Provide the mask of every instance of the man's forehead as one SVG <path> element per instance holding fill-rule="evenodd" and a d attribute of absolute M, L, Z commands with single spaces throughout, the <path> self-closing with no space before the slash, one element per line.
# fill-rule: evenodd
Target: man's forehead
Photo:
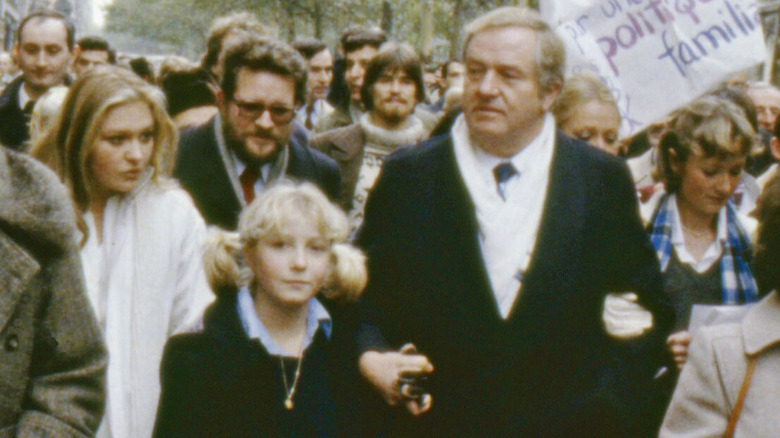
<path fill-rule="evenodd" d="M 348 52 L 345 55 L 345 57 L 348 61 L 351 58 L 369 58 L 374 56 L 378 50 L 377 48 L 369 44 L 367 44 Z"/>
<path fill-rule="evenodd" d="M 538 32 L 530 28 L 519 26 L 503 26 L 499 27 L 491 27 L 483 29 L 473 34 L 470 38 L 465 49 L 463 63 L 468 62 L 469 58 L 481 55 L 480 51 L 471 50 L 475 41 L 479 41 L 491 49 L 500 48 L 515 49 L 524 50 L 528 49 L 535 50 L 538 42 Z"/>
<path fill-rule="evenodd" d="M 234 96 L 237 97 L 245 96 L 251 99 L 255 99 L 263 97 L 275 99 L 294 98 L 295 79 L 291 76 L 282 74 L 266 70 L 258 70 L 247 67 L 241 67 L 237 74 Z M 269 81 L 276 82 L 273 87 L 264 86 L 260 85 L 269 83 Z M 289 85 L 289 90 L 283 85 L 284 84 Z"/>
<path fill-rule="evenodd" d="M 329 49 L 326 48 L 318 52 L 309 60 L 309 64 L 312 65 L 322 66 L 323 65 L 333 65 L 333 59 Z"/>
<path fill-rule="evenodd" d="M 459 62 L 453 61 L 448 66 L 447 70 L 447 74 L 449 74 L 454 71 L 459 71 L 464 69 L 464 68 L 463 64 Z"/>
<path fill-rule="evenodd" d="M 753 88 L 749 88 L 747 92 L 750 98 L 757 104 L 780 106 L 780 90 L 770 87 L 755 87 Z"/>
<path fill-rule="evenodd" d="M 410 76 L 404 69 L 397 65 L 390 65 L 383 70 L 380 75 L 382 77 L 397 77 L 406 78 Z"/>
<path fill-rule="evenodd" d="M 109 57 L 109 53 L 104 50 L 100 50 L 94 49 L 96 50 L 84 50 L 79 53 L 79 58 L 86 59 L 93 61 L 99 61 L 108 62 Z"/>
<path fill-rule="evenodd" d="M 44 41 L 47 43 L 60 43 L 63 45 L 67 45 L 67 28 L 64 22 L 60 19 L 49 17 L 35 17 L 26 22 L 20 33 L 20 45 L 33 40 L 37 43 L 40 38 L 48 37 L 49 41 Z"/>

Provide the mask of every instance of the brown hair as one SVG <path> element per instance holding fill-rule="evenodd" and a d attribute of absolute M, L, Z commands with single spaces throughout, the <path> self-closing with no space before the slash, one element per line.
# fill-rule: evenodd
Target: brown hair
<path fill-rule="evenodd" d="M 245 39 L 236 44 L 229 47 L 225 57 L 222 84 L 222 91 L 228 99 L 232 99 L 235 90 L 238 73 L 242 67 L 254 71 L 266 71 L 277 74 L 290 77 L 295 81 L 295 104 L 305 103 L 307 76 L 308 72 L 307 65 L 302 56 L 297 51 L 287 44 L 277 39 L 253 36 Z"/>
<path fill-rule="evenodd" d="M 425 88 L 422 75 L 421 59 L 414 49 L 409 44 L 401 44 L 393 42 L 388 42 L 381 46 L 379 50 L 369 63 L 367 67 L 361 92 L 361 100 L 366 110 L 368 111 L 373 109 L 373 99 L 372 90 L 374 85 L 379 79 L 385 71 L 395 72 L 400 70 L 407 74 L 414 82 L 416 87 L 416 99 L 418 103 L 425 100 Z"/>
<path fill-rule="evenodd" d="M 273 33 L 269 29 L 260 22 L 254 14 L 245 11 L 228 14 L 215 19 L 209 31 L 207 42 L 207 51 L 202 61 L 202 67 L 208 71 L 217 64 L 224 38 L 230 33 L 236 31 L 242 31 L 259 35 L 270 35 Z"/>
<path fill-rule="evenodd" d="M 366 26 L 353 24 L 347 27 L 340 37 L 340 42 L 345 54 L 358 50 L 367 45 L 378 48 L 387 41 L 387 37 L 383 31 L 379 29 L 366 27 Z"/>
<path fill-rule="evenodd" d="M 692 154 L 707 157 L 747 156 L 751 151 L 755 142 L 755 133 L 743 110 L 729 100 L 710 95 L 701 97 L 675 113 L 668 129 L 661 140 L 659 148 L 660 156 L 658 162 L 660 179 L 665 183 L 668 192 L 676 192 L 680 185 L 680 175 L 673 171 L 670 151 L 674 151 L 678 163 L 685 163 Z"/>
<path fill-rule="evenodd" d="M 326 44 L 322 41 L 318 39 L 314 38 L 302 38 L 294 41 L 292 45 L 307 61 L 311 60 L 314 56 L 328 48 Z"/>

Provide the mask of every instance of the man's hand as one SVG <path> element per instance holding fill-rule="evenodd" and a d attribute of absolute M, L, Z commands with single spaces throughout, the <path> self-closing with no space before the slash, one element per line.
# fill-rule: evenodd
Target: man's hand
<path fill-rule="evenodd" d="M 379 392 L 388 405 L 393 406 L 404 403 L 407 409 L 414 415 L 419 415 L 429 410 L 432 404 L 432 398 L 429 394 L 425 394 L 420 397 L 415 396 L 416 389 L 409 383 L 402 383 L 402 377 L 409 375 L 427 375 L 433 371 L 433 366 L 424 355 L 410 353 L 415 351 L 413 345 L 407 344 L 398 352 L 383 352 L 369 351 L 362 354 L 359 360 L 359 368 L 361 373 Z"/>
<path fill-rule="evenodd" d="M 672 354 L 678 370 L 681 370 L 687 361 L 688 348 L 693 336 L 687 331 L 680 331 L 670 335 L 667 339 L 667 344 Z"/>
<path fill-rule="evenodd" d="M 607 295 L 604 305 L 603 320 L 607 333 L 615 338 L 622 339 L 628 339 L 640 336 L 653 326 L 653 317 L 650 312 L 637 303 L 638 298 L 636 294 L 632 292 L 624 293 L 612 293 Z"/>

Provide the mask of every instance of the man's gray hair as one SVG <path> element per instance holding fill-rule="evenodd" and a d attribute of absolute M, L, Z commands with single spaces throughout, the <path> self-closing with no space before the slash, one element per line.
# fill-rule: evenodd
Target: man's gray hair
<path fill-rule="evenodd" d="M 539 84 L 542 91 L 547 92 L 563 84 L 564 77 L 565 53 L 562 41 L 542 18 L 537 11 L 529 8 L 515 7 L 500 7 L 477 18 L 465 27 L 466 34 L 463 49 L 462 60 L 466 60 L 466 51 L 471 40 L 476 34 L 487 30 L 510 27 L 525 28 L 537 32 L 537 43 L 535 61 Z"/>

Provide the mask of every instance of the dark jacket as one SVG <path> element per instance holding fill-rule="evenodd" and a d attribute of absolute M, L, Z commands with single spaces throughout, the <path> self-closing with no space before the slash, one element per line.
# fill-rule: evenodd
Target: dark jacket
<path fill-rule="evenodd" d="M 396 422 L 399 436 L 639 436 L 647 387 L 665 358 L 664 342 L 674 317 L 662 289 L 658 263 L 640 221 L 634 189 L 628 169 L 621 161 L 558 133 L 550 173 L 549 186 L 534 252 L 519 297 L 507 320 L 500 318 L 481 254 L 476 215 L 469 194 L 459 172 L 450 136 L 438 137 L 388 157 L 369 198 L 358 244 L 368 253 L 370 282 L 364 296 L 366 313 L 357 340 L 363 351 L 411 342 L 430 359 L 435 369 L 429 382 L 434 407 L 419 418 Z M 602 321 L 602 308 L 607 292 L 636 291 L 642 305 L 654 314 L 655 328 L 639 340 L 622 344 L 607 336 Z"/>
<path fill-rule="evenodd" d="M 214 119 L 208 123 L 184 132 L 181 137 L 177 154 L 174 175 L 191 195 L 207 224 L 215 225 L 228 230 L 234 230 L 243 205 L 232 187 L 228 172 L 219 151 Z M 293 135 L 289 144 L 289 158 L 286 177 L 293 179 L 312 182 L 328 195 L 331 200 L 335 200 L 339 189 L 341 180 L 339 168 L 332 159 L 317 151 L 311 149 L 301 141 L 301 137 Z"/>
<path fill-rule="evenodd" d="M 23 84 L 23 77 L 21 74 L 7 86 L 0 95 L 0 144 L 17 151 L 21 151 L 25 149 L 25 144 L 29 139 L 29 129 L 28 122 L 19 106 L 19 97 L 20 89 Z"/>
<path fill-rule="evenodd" d="M 334 364 L 328 342 L 322 330 L 318 330 L 312 343 L 304 353 L 300 374 L 293 400 L 295 405 L 291 411 L 284 408 L 285 393 L 279 356 L 271 356 L 258 340 L 250 340 L 242 326 L 237 309 L 235 292 L 220 292 L 219 299 L 205 312 L 203 332 L 175 336 L 169 340 L 164 353 L 161 369 L 162 392 L 154 435 L 161 438 L 188 437 L 326 437 L 335 435 L 335 413 L 330 376 Z M 294 362 L 286 367 L 289 375 L 296 365 Z"/>
<path fill-rule="evenodd" d="M 363 160 L 366 140 L 364 132 L 360 124 L 354 124 L 349 126 L 333 129 L 314 136 L 311 142 L 311 147 L 329 156 L 337 162 L 341 171 L 342 182 L 337 199 L 338 204 L 346 211 L 352 210 L 354 194 Z"/>

